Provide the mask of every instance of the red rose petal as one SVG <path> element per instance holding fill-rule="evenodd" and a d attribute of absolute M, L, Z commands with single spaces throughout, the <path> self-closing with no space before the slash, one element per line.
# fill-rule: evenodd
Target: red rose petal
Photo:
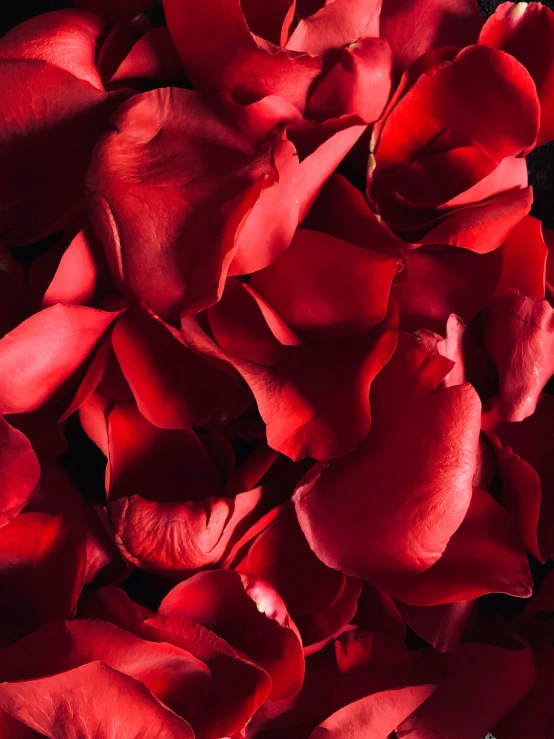
<path fill-rule="evenodd" d="M 39 730 L 41 736 L 57 739 L 73 735 L 86 739 L 109 739 L 115 732 L 133 734 L 144 739 L 194 739 L 194 734 L 189 724 L 157 701 L 143 684 L 100 662 L 92 662 L 69 672 L 40 679 L 15 683 L 3 683 L 0 687 L 0 708 L 26 726 Z"/>
<path fill-rule="evenodd" d="M 24 244 L 36 241 L 68 225 L 81 204 L 79 198 L 81 187 L 92 149 L 109 116 L 108 94 L 77 78 L 70 73 L 47 62 L 38 60 L 0 61 L 0 69 L 3 82 L 2 105 L 2 121 L 0 127 L 0 236 L 10 243 Z"/>
<path fill-rule="evenodd" d="M 102 15 L 111 22 L 114 22 L 121 19 L 128 19 L 132 18 L 148 8 L 151 4 L 151 0 L 118 0 L 116 5 L 110 0 L 76 0 L 76 5 L 93 11 Z"/>
<path fill-rule="evenodd" d="M 515 289 L 495 297 L 486 319 L 485 345 L 487 352 L 497 367 L 500 380 L 500 389 L 499 412 L 502 418 L 509 421 L 521 421 L 534 412 L 541 391 L 554 373 L 554 312 L 547 300 L 535 300 L 520 294 Z"/>
<path fill-rule="evenodd" d="M 200 573 L 179 584 L 164 599 L 158 608 L 161 616 L 177 616 L 194 620 L 218 634 L 234 647 L 238 649 L 267 671 L 272 681 L 271 698 L 283 699 L 297 693 L 302 684 L 304 672 L 304 661 L 301 641 L 282 601 L 276 591 L 263 581 L 228 570 Z"/>
<path fill-rule="evenodd" d="M 301 19 L 298 24 L 287 44 L 286 48 L 321 56 L 334 49 L 339 49 L 364 37 L 378 35 L 378 22 L 380 7 L 380 3 L 375 0 L 334 0 L 312 14 Z"/>
<path fill-rule="evenodd" d="M 4 604 L 0 618 L 3 644 L 9 643 L 34 630 L 44 623 L 73 616 L 85 577 L 86 554 L 83 542 L 78 540 L 78 534 L 62 516 L 54 516 L 42 513 L 21 513 L 8 524 L 0 529 L 0 586 L 3 592 Z"/>
<path fill-rule="evenodd" d="M 177 51 L 174 46 L 166 26 L 149 29 L 144 35 L 139 38 L 110 78 L 110 83 L 127 81 L 136 79 L 147 80 L 152 79 L 168 84 L 186 83 L 186 76 Z"/>
<path fill-rule="evenodd" d="M 87 307 L 59 304 L 43 310 L 29 318 L 0 340 L 0 413 L 21 413 L 35 410 L 52 398 L 81 366 L 93 350 L 102 335 L 117 316 L 119 312 L 107 312 Z"/>
<path fill-rule="evenodd" d="M 393 49 L 396 69 L 401 72 L 419 57 L 434 47 L 456 46 L 463 47 L 475 42 L 483 22 L 476 3 L 472 0 L 408 0 L 384 0 L 380 16 L 380 35 L 388 41 Z"/>
<path fill-rule="evenodd" d="M 554 96 L 552 92 L 554 81 L 554 53 L 553 49 L 554 29 L 554 15 L 549 8 L 541 4 L 529 4 L 506 2 L 498 6 L 495 12 L 486 22 L 479 37 L 479 43 L 502 50 L 512 55 L 528 69 L 537 87 L 537 91 L 541 106 L 541 124 L 537 145 L 545 143 L 554 137 Z"/>
<path fill-rule="evenodd" d="M 227 88 L 235 98 L 247 103 L 272 94 L 281 95 L 303 111 L 309 87 L 320 70 L 320 61 L 309 56 L 283 50 L 254 36 L 247 24 L 239 0 L 215 0 L 208 6 L 189 0 L 163 0 L 168 27 L 187 74 L 198 89 Z"/>
<path fill-rule="evenodd" d="M 43 297 L 42 306 L 44 308 L 60 303 L 85 306 L 90 303 L 94 295 L 98 279 L 98 268 L 90 241 L 86 234 L 82 230 L 72 241 L 63 254 L 55 274 Z"/>
<path fill-rule="evenodd" d="M 115 355 L 132 390 L 140 411 L 151 423 L 162 428 L 171 429 L 185 428 L 194 425 L 203 425 L 215 417 L 226 418 L 240 409 L 246 396 L 246 389 L 238 375 L 225 372 L 203 360 L 183 344 L 179 333 L 173 337 L 170 328 L 138 308 L 129 308 L 116 323 L 112 338 Z"/>
<path fill-rule="evenodd" d="M 20 512 L 26 503 L 40 476 L 40 466 L 35 453 L 27 437 L 0 417 L 0 478 L 2 482 L 0 489 L 0 527 L 7 523 Z"/>
<path fill-rule="evenodd" d="M 122 285 L 163 318 L 177 318 L 183 310 L 195 312 L 215 302 L 219 297 L 234 248 L 237 229 L 257 198 L 263 180 L 274 177 L 270 145 L 258 152 L 253 140 L 230 121 L 224 110 L 197 92 L 175 88 L 166 88 L 137 95 L 120 108 L 114 120 L 115 131 L 106 135 L 96 148 L 88 179 L 89 200 L 96 232 L 106 251 L 113 271 Z"/>
<path fill-rule="evenodd" d="M 41 60 L 65 70 L 81 80 L 100 90 L 104 89 L 96 64 L 96 51 L 104 29 L 104 20 L 93 13 L 74 9 L 65 9 L 39 15 L 18 25 L 6 34 L 0 41 L 0 60 Z"/>
<path fill-rule="evenodd" d="M 536 673 L 532 651 L 523 645 L 519 648 L 509 649 L 478 643 L 466 643 L 459 648 L 454 661 L 443 682 L 431 697 L 397 729 L 398 739 L 443 739 L 447 736 L 451 739 L 484 736 L 487 731 L 514 708 L 530 689 Z"/>
<path fill-rule="evenodd" d="M 56 673 L 64 673 L 92 662 L 101 661 L 109 667 L 142 682 L 159 700 L 186 719 L 192 717 L 205 698 L 210 688 L 211 678 L 209 670 L 204 663 L 187 652 L 171 644 L 146 641 L 115 625 L 99 620 L 87 619 L 49 624 L 4 651 L 1 672 L 2 680 L 10 682 L 33 679 Z"/>
<path fill-rule="evenodd" d="M 324 563 L 347 574 L 367 579 L 394 577 L 400 574 L 423 572 L 439 560 L 452 536 L 461 525 L 470 504 L 480 424 L 480 402 L 472 386 L 464 385 L 445 389 L 414 401 L 394 426 L 386 431 L 377 425 L 367 439 L 354 453 L 316 472 L 311 472 L 297 490 L 293 498 L 301 526 L 312 548 Z"/>

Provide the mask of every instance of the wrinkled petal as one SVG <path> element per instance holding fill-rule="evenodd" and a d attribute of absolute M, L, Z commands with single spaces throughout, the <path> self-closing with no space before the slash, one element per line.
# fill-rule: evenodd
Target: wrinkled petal
<path fill-rule="evenodd" d="M 4 651 L 1 672 L 2 680 L 8 682 L 41 678 L 46 675 L 67 672 L 91 662 L 100 661 L 112 668 L 141 682 L 161 701 L 185 719 L 192 717 L 205 698 L 210 688 L 211 678 L 209 670 L 202 662 L 184 650 L 170 644 L 146 641 L 110 623 L 93 619 L 87 619 L 49 624 Z"/>
<path fill-rule="evenodd" d="M 310 735 L 310 739 L 382 739 L 387 736 L 408 716 L 430 697 L 436 689 L 436 685 L 421 685 L 376 693 L 349 704 L 338 711 L 328 718 L 316 729 Z"/>

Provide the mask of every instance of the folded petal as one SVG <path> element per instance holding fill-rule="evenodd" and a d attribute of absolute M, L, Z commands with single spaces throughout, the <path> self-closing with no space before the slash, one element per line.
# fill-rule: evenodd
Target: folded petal
<path fill-rule="evenodd" d="M 398 260 L 315 231 L 299 228 L 289 249 L 272 265 L 253 275 L 249 285 L 265 300 L 269 303 L 290 328 L 300 336 L 321 339 L 351 335 L 362 336 L 386 317 L 391 284 L 398 268 Z"/>
<path fill-rule="evenodd" d="M 224 736 L 231 736 L 242 731 L 260 705 L 264 702 L 271 688 L 271 680 L 265 671 L 255 663 L 237 651 L 223 639 L 200 624 L 183 617 L 158 615 L 145 621 L 142 627 L 145 638 L 155 641 L 162 641 L 172 643 L 188 651 L 208 665 L 212 676 L 212 692 L 207 702 L 211 710 L 202 711 L 192 720 L 196 739 L 220 739 Z"/>
<path fill-rule="evenodd" d="M 99 276 L 99 271 L 93 246 L 90 239 L 85 232 L 81 230 L 71 242 L 63 254 L 53 278 L 44 294 L 42 305 L 43 309 L 60 303 L 85 306 L 90 303 L 95 293 Z"/>
<path fill-rule="evenodd" d="M 233 537 L 242 524 L 245 528 L 251 523 L 252 513 L 259 502 L 260 490 L 256 489 L 231 498 L 212 497 L 199 502 L 159 502 L 135 496 L 120 499 L 109 505 L 117 543 L 125 557 L 134 564 L 142 568 L 174 577 L 181 578 L 205 566 L 216 564 L 221 560 Z"/>
<path fill-rule="evenodd" d="M 410 605 L 437 605 L 469 600 L 491 592 L 508 594 L 515 597 L 526 598 L 532 594 L 532 580 L 529 569 L 525 547 L 516 525 L 507 510 L 501 506 L 485 491 L 475 488 L 469 508 L 463 521 L 448 543 L 442 555 L 434 565 L 424 572 L 408 578 L 397 578 L 382 582 L 389 592 Z"/>
<path fill-rule="evenodd" d="M 41 735 L 54 739 L 61 739 L 72 736 L 88 739 L 108 739 L 114 736 L 114 732 L 137 736 L 147 739 L 194 739 L 194 734 L 189 724 L 160 703 L 142 683 L 115 670 L 101 662 L 92 662 L 69 672 L 40 679 L 13 683 L 3 683 L 0 687 L 0 708 L 26 726 L 39 730 Z"/>
<path fill-rule="evenodd" d="M 273 681 L 270 696 L 274 699 L 283 699 L 297 693 L 301 687 L 304 673 L 304 660 L 300 638 L 283 602 L 275 590 L 262 580 L 228 570 L 199 573 L 179 584 L 163 599 L 158 611 L 161 616 L 177 616 L 191 619 L 215 632 L 235 648 L 241 651 L 267 671 Z"/>
<path fill-rule="evenodd" d="M 116 5 L 110 0 L 76 0 L 76 5 L 104 16 L 108 21 L 113 22 L 122 19 L 128 19 L 132 18 L 148 8 L 151 4 L 151 0 L 119 0 Z"/>
<path fill-rule="evenodd" d="M 491 47 L 503 50 L 511 55 L 524 65 L 530 73 L 536 85 L 541 108 L 541 124 L 538 139 L 538 146 L 554 138 L 554 96 L 552 92 L 554 81 L 554 54 L 553 50 L 554 28 L 554 14 L 550 8 L 539 3 L 506 2 L 499 5 L 485 24 L 479 37 L 479 43 Z"/>
<path fill-rule="evenodd" d="M 436 47 L 454 46 L 463 47 L 475 42 L 483 22 L 475 0 L 432 0 L 431 2 L 419 0 L 383 0 L 380 17 L 380 35 L 388 41 L 393 49 L 396 71 L 400 73 L 414 61 L 428 51 Z"/>
<path fill-rule="evenodd" d="M 525 68 L 508 54 L 481 46 L 469 46 L 457 54 L 453 61 L 442 63 L 432 70 L 423 73 L 393 108 L 385 122 L 376 151 L 377 166 L 390 167 L 412 161 L 414 157 L 439 136 L 447 132 L 458 133 L 481 147 L 498 162 L 505 157 L 526 153 L 534 146 L 538 128 L 540 110 L 533 81 Z M 516 108 L 525 112 L 525 116 L 515 119 L 511 113 Z M 470 86 L 473 95 L 469 99 L 463 92 Z M 406 121 L 413 121 L 407 130 Z"/>
<path fill-rule="evenodd" d="M 313 121 L 299 121 L 291 124 L 274 146 L 278 181 L 273 186 L 264 189 L 237 237 L 237 246 L 229 271 L 230 275 L 247 274 L 263 268 L 275 261 L 289 247 L 299 223 L 305 218 L 318 194 L 328 178 L 352 148 L 366 129 L 357 116 L 345 116 L 321 123 Z M 260 242 L 259 233 L 265 233 L 265 238 Z"/>
<path fill-rule="evenodd" d="M 471 501 L 480 425 L 480 401 L 470 384 L 441 390 L 414 401 L 397 422 L 385 431 L 376 425 L 363 444 L 354 452 L 343 459 L 311 471 L 297 489 L 293 498 L 300 524 L 312 549 L 324 563 L 347 574 L 367 579 L 395 577 L 402 574 L 424 572 L 440 559 L 452 537 L 462 523 Z"/>
<path fill-rule="evenodd" d="M 104 28 L 104 20 L 94 13 L 73 9 L 65 9 L 39 15 L 20 24 L 7 33 L 0 41 L 0 60 L 41 60 L 65 70 L 81 80 L 100 90 L 104 89 L 96 64 L 96 53 Z"/>
<path fill-rule="evenodd" d="M 30 442 L 22 432 L 13 427 L 4 419 L 0 417 L 0 527 L 6 524 L 22 510 L 40 477 L 40 467 L 39 462 Z"/>
<path fill-rule="evenodd" d="M 235 371 L 226 371 L 209 363 L 183 345 L 179 332 L 173 332 L 171 328 L 138 308 L 132 307 L 123 314 L 114 329 L 112 337 L 113 348 L 123 373 L 130 386 L 140 411 L 151 423 L 162 428 L 173 429 L 204 425 L 215 417 L 225 420 L 240 410 L 244 401 L 248 402 L 247 389 Z"/>
<path fill-rule="evenodd" d="M 433 694 L 437 685 L 417 685 L 376 693 L 349 704 L 334 713 L 309 735 L 310 739 L 382 739 L 387 736 L 408 716 L 412 713 Z"/>
<path fill-rule="evenodd" d="M 84 176 L 94 144 L 109 119 L 111 105 L 108 94 L 79 79 L 69 72 L 46 61 L 35 59 L 0 61 L 3 90 L 1 106 L 0 147 L 0 236 L 9 243 L 24 244 L 36 241 L 68 225 L 82 206 L 80 198 Z"/>
<path fill-rule="evenodd" d="M 149 30 L 137 40 L 110 78 L 110 83 L 117 82 L 121 84 L 137 79 L 146 80 L 154 80 L 166 84 L 182 84 L 186 82 L 186 76 L 177 51 L 174 46 L 166 26 L 162 26 Z"/>
<path fill-rule="evenodd" d="M 283 96 L 298 108 L 303 110 L 310 85 L 320 71 L 320 61 L 310 56 L 287 51 L 263 41 L 249 27 L 239 0 L 214 0 L 209 7 L 190 0 L 164 0 L 164 8 L 170 33 L 182 59 L 185 70 L 197 89 L 228 89 L 234 98 L 246 103 L 274 94 Z"/>
<path fill-rule="evenodd" d="M 113 273 L 123 287 L 163 318 L 178 318 L 183 310 L 195 312 L 215 302 L 220 296 L 235 244 L 237 230 L 256 200 L 263 182 L 272 181 L 274 176 L 270 143 L 258 151 L 254 141 L 231 121 L 223 108 L 196 92 L 174 88 L 163 88 L 135 96 L 120 108 L 113 122 L 116 130 L 106 135 L 97 146 L 88 176 L 88 197 L 95 230 L 106 251 Z"/>
<path fill-rule="evenodd" d="M 83 364 L 109 326 L 117 316 L 119 312 L 108 312 L 86 307 L 58 304 L 43 310 L 29 318 L 0 340 L 0 413 L 22 413 L 35 410 L 57 395 L 64 385 Z"/>
<path fill-rule="evenodd" d="M 161 701 L 185 719 L 190 719 L 202 704 L 211 686 L 211 676 L 207 666 L 188 652 L 171 644 L 146 641 L 111 623 L 94 619 L 86 619 L 49 624 L 4 650 L 1 672 L 2 680 L 11 682 L 38 678 L 57 673 L 64 673 L 92 662 L 100 661 L 110 667 L 141 682 Z"/>
<path fill-rule="evenodd" d="M 447 321 L 451 314 L 457 315 L 468 325 L 489 302 L 497 284 L 502 267 L 502 254 L 500 249 L 486 254 L 477 254 L 470 250 L 438 247 L 405 250 L 406 274 L 405 279 L 394 286 L 392 291 L 400 306 L 402 328 L 408 331 L 427 329 L 444 335 Z"/>
<path fill-rule="evenodd" d="M 317 82 L 308 100 L 307 115 L 318 120 L 337 117 L 347 114 L 355 114 L 368 124 L 377 120 L 383 111 L 391 90 L 392 56 L 390 48 L 386 41 L 376 38 L 363 38 L 343 48 L 337 62 L 322 79 Z"/>
<path fill-rule="evenodd" d="M 547 300 L 535 300 L 519 293 L 517 290 L 510 290 L 496 297 L 486 317 L 485 340 L 486 351 L 496 365 L 500 381 L 499 413 L 505 421 L 521 421 L 533 413 L 542 390 L 554 373 L 554 312 Z"/>

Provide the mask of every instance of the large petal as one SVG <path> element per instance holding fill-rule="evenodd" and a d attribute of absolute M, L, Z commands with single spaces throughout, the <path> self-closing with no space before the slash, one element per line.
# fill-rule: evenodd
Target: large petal
<path fill-rule="evenodd" d="M 118 734 L 149 739 L 194 739 L 194 734 L 189 724 L 157 701 L 142 683 L 115 670 L 101 662 L 93 662 L 66 673 L 40 679 L 0 685 L 0 708 L 23 724 L 39 731 L 40 735 L 55 739 L 111 739 Z"/>
<path fill-rule="evenodd" d="M 76 0 L 75 4 L 81 7 L 99 14 L 103 16 L 110 22 L 115 22 L 121 19 L 130 19 L 137 15 L 146 9 L 151 5 L 151 0 L 119 0 L 115 4 L 110 0 Z"/>
<path fill-rule="evenodd" d="M 284 699 L 298 692 L 301 687 L 304 673 L 304 660 L 300 638 L 283 602 L 277 592 L 264 581 L 228 570 L 200 573 L 179 584 L 163 599 L 158 611 L 160 615 L 185 617 L 198 622 L 216 633 L 267 671 L 273 681 L 270 696 L 274 699 Z"/>
<path fill-rule="evenodd" d="M 228 372 L 212 365 L 184 346 L 179 332 L 172 333 L 171 328 L 138 308 L 132 307 L 120 318 L 114 329 L 112 339 L 114 351 L 122 371 L 132 390 L 140 412 L 154 425 L 168 429 L 186 428 L 193 425 L 200 426 L 215 418 L 226 420 L 237 413 L 248 399 L 246 386 L 234 371 Z"/>
<path fill-rule="evenodd" d="M 462 523 L 471 501 L 480 425 L 480 402 L 471 385 L 461 385 L 439 391 L 414 401 L 397 422 L 385 432 L 376 425 L 363 444 L 352 454 L 325 467 L 311 471 L 297 489 L 293 498 L 301 526 L 312 548 L 324 563 L 347 574 L 370 580 L 393 578 L 403 574 L 424 572 L 440 558 L 452 537 Z"/>
<path fill-rule="evenodd" d="M 17 61 L 0 61 L 0 71 L 3 87 L 1 105 L 0 148 L 0 236 L 9 243 L 24 244 L 36 241 L 68 225 L 82 206 L 80 199 L 83 180 L 93 146 L 107 122 L 110 112 L 108 94 L 77 78 L 69 72 L 45 61 L 32 59 Z"/>
<path fill-rule="evenodd" d="M 170 644 L 146 641 L 111 623 L 94 619 L 86 619 L 49 624 L 4 650 L 0 673 L 3 682 L 36 679 L 56 673 L 64 673 L 91 662 L 100 661 L 112 668 L 142 682 L 161 701 L 186 719 L 190 719 L 202 704 L 210 688 L 211 678 L 209 670 L 203 662 L 194 657 L 188 652 Z"/>
<path fill-rule="evenodd" d="M 26 503 L 40 476 L 40 465 L 30 442 L 23 433 L 10 425 L 6 420 L 0 417 L 0 527 L 7 523 L 20 512 Z"/>
<path fill-rule="evenodd" d="M 380 16 L 380 35 L 389 42 L 393 50 L 396 70 L 401 72 L 420 56 L 434 48 L 448 46 L 464 47 L 475 42 L 483 22 L 478 10 L 477 3 L 473 0 L 393 0 L 383 0 Z"/>
<path fill-rule="evenodd" d="M 114 274 L 124 288 L 145 303 L 160 316 L 177 318 L 183 310 L 195 312 L 215 302 L 221 293 L 240 224 L 256 200 L 263 181 L 273 181 L 274 171 L 269 144 L 258 153 L 253 140 L 233 123 L 223 109 L 197 92 L 175 88 L 165 88 L 137 95 L 120 108 L 113 122 L 116 130 L 106 135 L 97 146 L 88 176 L 88 196 L 95 230 L 106 251 Z"/>
<path fill-rule="evenodd" d="M 248 26 L 239 0 L 212 0 L 209 6 L 190 0 L 163 0 L 169 30 L 183 62 L 186 72 L 198 89 L 228 89 L 235 99 L 248 103 L 268 95 L 281 95 L 302 110 L 311 84 L 320 71 L 320 61 L 305 54 L 300 54 L 283 50 L 254 36 Z"/>
<path fill-rule="evenodd" d="M 380 0 L 335 0 L 331 3 L 327 2 L 320 10 L 300 20 L 287 44 L 287 48 L 308 53 L 314 55 L 323 56 L 329 51 L 339 49 L 364 37 L 378 35 L 378 22 L 380 7 Z"/>
<path fill-rule="evenodd" d="M 84 363 L 105 331 L 117 316 L 119 312 L 108 312 L 86 307 L 59 304 L 43 310 L 29 318 L 0 340 L 0 413 L 22 413 L 35 410 L 57 395 L 64 385 Z"/>
<path fill-rule="evenodd" d="M 554 96 L 553 92 L 554 78 L 554 14 L 551 9 L 540 3 L 504 2 L 496 8 L 496 12 L 487 21 L 480 34 L 479 43 L 505 51 L 514 57 L 528 69 L 536 85 L 541 108 L 541 124 L 537 144 L 543 144 L 554 138 Z"/>
<path fill-rule="evenodd" d="M 66 9 L 39 15 L 17 26 L 7 33 L 0 41 L 0 60 L 42 60 L 67 71 L 79 79 L 89 83 L 100 90 L 104 89 L 96 64 L 96 53 L 104 28 L 104 20 L 94 13 L 73 9 Z"/>

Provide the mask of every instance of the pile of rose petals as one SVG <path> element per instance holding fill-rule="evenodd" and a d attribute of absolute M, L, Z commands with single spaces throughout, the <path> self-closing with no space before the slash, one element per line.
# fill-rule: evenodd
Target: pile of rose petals
<path fill-rule="evenodd" d="M 78 0 L 78 7 L 35 16 L 0 39 L 0 733 L 1 739 L 483 739 L 553 739 L 554 730 L 554 397 L 548 387 L 554 368 L 554 236 L 533 215 L 525 156 L 554 138 L 554 13 L 543 5 L 505 2 L 485 23 L 470 0 L 164 0 L 165 17 L 146 0 Z"/>

